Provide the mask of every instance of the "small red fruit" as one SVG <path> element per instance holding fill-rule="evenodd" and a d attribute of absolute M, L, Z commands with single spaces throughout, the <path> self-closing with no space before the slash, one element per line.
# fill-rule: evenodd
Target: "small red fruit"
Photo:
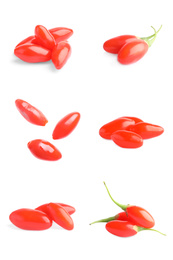
<path fill-rule="evenodd" d="M 19 99 L 18 98 L 15 102 L 15 104 L 18 110 L 23 117 L 29 122 L 36 125 L 45 126 L 48 121 L 42 112 L 27 102 L 23 100 Z"/>
<path fill-rule="evenodd" d="M 140 122 L 132 126 L 129 126 L 127 129 L 130 131 L 132 131 L 139 135 L 144 139 L 148 139 L 156 137 L 160 135 L 164 132 L 164 129 L 160 126 L 147 123 L 143 122 Z"/>
<path fill-rule="evenodd" d="M 124 130 L 120 130 L 115 132 L 111 135 L 111 139 L 115 142 L 114 143 L 123 148 L 138 148 L 142 146 L 143 144 L 143 140 L 141 136 L 131 131 Z"/>
<path fill-rule="evenodd" d="M 33 140 L 28 143 L 28 147 L 32 154 L 39 159 L 51 161 L 54 161 L 59 160 L 62 156 L 59 150 L 53 145 L 47 141 L 40 139 L 37 139 Z"/>
<path fill-rule="evenodd" d="M 67 136 L 74 130 L 78 123 L 80 119 L 80 114 L 77 112 L 72 112 L 64 117 L 58 122 L 53 131 L 52 137 L 54 138 L 52 139 L 59 139 L 63 138 Z"/>
<path fill-rule="evenodd" d="M 14 54 L 20 59 L 26 62 L 32 63 L 45 62 L 50 60 L 51 58 L 51 51 L 44 47 L 40 46 L 37 44 L 28 43 L 26 44 L 20 45 L 15 48 L 14 50 Z"/>
<path fill-rule="evenodd" d="M 52 61 L 56 69 L 60 69 L 64 66 L 71 54 L 71 45 L 70 47 L 69 43 L 65 42 L 60 42 L 56 45 L 55 46 L 52 51 Z"/>
<path fill-rule="evenodd" d="M 144 40 L 136 39 L 132 41 L 131 41 L 123 46 L 118 53 L 118 57 L 117 58 L 120 63 L 125 65 L 134 63 L 141 59 L 147 52 L 149 47 L 147 43 Z"/>
<path fill-rule="evenodd" d="M 52 225 L 52 220 L 44 213 L 40 211 L 31 209 L 23 208 L 12 212 L 9 217 L 10 221 L 16 226 L 19 228 L 27 230 L 44 230 L 50 228 Z"/>
<path fill-rule="evenodd" d="M 54 38 L 50 32 L 51 31 L 48 31 L 45 27 L 41 25 L 37 25 L 35 28 L 35 36 L 37 44 L 42 46 L 50 50 L 52 50 L 54 47 L 56 43 Z"/>
<path fill-rule="evenodd" d="M 48 207 L 47 205 L 48 210 L 48 214 L 52 220 L 62 227 L 63 228 L 67 230 L 72 230 L 74 228 L 74 224 L 72 219 L 70 215 L 61 205 L 53 203 L 49 203 Z"/>

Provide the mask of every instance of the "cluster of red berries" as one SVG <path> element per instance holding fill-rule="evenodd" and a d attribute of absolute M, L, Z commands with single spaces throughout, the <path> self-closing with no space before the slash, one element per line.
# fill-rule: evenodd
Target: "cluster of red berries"
<path fill-rule="evenodd" d="M 75 208 L 69 205 L 61 203 L 48 203 L 40 206 L 34 209 L 23 208 L 12 212 L 9 217 L 10 221 L 17 227 L 26 230 L 43 230 L 47 229 L 51 227 L 53 222 L 54 222 L 63 228 L 67 230 L 72 230 L 74 227 L 74 223 L 71 217 L 71 215 L 75 212 Z"/>
<path fill-rule="evenodd" d="M 154 27 L 151 26 L 155 33 L 147 37 L 137 37 L 133 35 L 123 35 L 112 38 L 106 41 L 103 45 L 104 50 L 109 53 L 116 54 L 117 54 L 117 59 L 121 64 L 126 65 L 134 63 L 140 60 L 147 52 L 155 40 L 158 33 L 162 27 L 163 26 L 160 27 L 158 31 L 156 31 Z"/>
<path fill-rule="evenodd" d="M 115 201 L 112 197 L 105 183 L 104 184 L 110 197 L 115 204 L 120 207 L 124 211 L 112 217 L 107 218 L 92 222 L 90 225 L 95 223 L 106 222 L 106 226 L 105 227 L 107 231 L 114 235 L 121 237 L 128 237 L 132 236 L 136 234 L 140 231 L 145 230 L 155 231 L 163 235 L 166 235 L 159 231 L 151 228 L 154 227 L 155 223 L 154 219 L 149 212 L 141 207 L 137 206 L 127 205 L 123 205 Z"/>
<path fill-rule="evenodd" d="M 73 30 L 68 28 L 62 27 L 58 27 L 48 30 L 43 26 L 38 24 L 35 28 L 35 34 L 34 36 L 30 36 L 25 39 L 18 44 L 15 48 L 14 50 L 14 54 L 20 59 L 26 62 L 33 63 L 42 62 L 50 61 L 51 59 L 56 69 L 60 69 L 64 66 L 71 54 L 71 48 L 70 44 L 66 41 L 73 33 Z"/>
<path fill-rule="evenodd" d="M 105 139 L 110 139 L 119 146 L 123 148 L 138 148 L 142 146 L 143 145 L 143 141 L 144 139 L 148 139 L 161 135 L 164 131 L 164 129 L 160 126 L 147 123 L 140 119 L 136 117 L 121 117 L 119 118 L 114 120 L 102 126 L 99 131 L 100 136 Z"/>

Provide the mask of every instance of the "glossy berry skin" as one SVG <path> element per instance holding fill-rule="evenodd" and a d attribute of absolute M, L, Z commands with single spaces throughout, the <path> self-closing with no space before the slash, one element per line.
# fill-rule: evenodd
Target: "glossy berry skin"
<path fill-rule="evenodd" d="M 47 141 L 40 139 L 37 139 L 33 140 L 28 143 L 28 147 L 31 152 L 36 158 L 49 161 L 54 161 L 59 160 L 62 156 L 58 149 L 53 145 Z"/>
<path fill-rule="evenodd" d="M 142 122 L 144 121 L 139 118 L 135 117 L 128 117 L 124 116 L 123 118 L 126 118 L 131 119 L 135 121 L 135 124 L 141 122 Z"/>
<path fill-rule="evenodd" d="M 155 224 L 154 218 L 153 218 L 149 212 L 142 208 L 138 206 L 128 206 L 126 209 L 126 213 L 131 221 L 134 223 L 135 223 L 135 225 L 146 228 L 152 228 Z"/>
<path fill-rule="evenodd" d="M 121 212 L 119 213 L 114 216 L 114 220 L 118 220 L 127 221 L 129 220 L 129 218 L 126 213 L 127 212 Z"/>
<path fill-rule="evenodd" d="M 44 47 L 40 46 L 36 44 L 27 44 L 20 45 L 15 48 L 14 51 L 15 56 L 16 56 L 20 59 L 26 62 L 32 63 L 45 62 L 50 60 L 51 58 L 51 51 L 47 49 Z"/>
<path fill-rule="evenodd" d="M 111 139 L 112 139 L 114 143 L 123 148 L 138 148 L 142 146 L 143 144 L 143 140 L 141 136 L 131 131 L 123 130 L 118 130 L 111 135 Z"/>
<path fill-rule="evenodd" d="M 121 212 L 112 217 L 105 219 L 104 218 L 105 221 L 103 222 L 109 222 L 113 220 L 115 220 L 128 221 L 133 222 L 131 220 L 125 211 Z"/>
<path fill-rule="evenodd" d="M 121 237 L 128 237 L 136 235 L 138 231 L 137 232 L 137 227 L 135 225 L 128 221 L 114 220 L 115 221 L 111 221 L 107 223 L 105 227 L 108 232 L 114 235 Z"/>
<path fill-rule="evenodd" d="M 115 54 L 119 54 L 118 53 L 123 46 L 128 42 L 129 42 L 129 39 L 137 39 L 136 36 L 130 35 L 120 35 L 122 36 L 118 36 L 110 39 L 106 41 L 103 45 L 103 49 L 107 52 Z"/>
<path fill-rule="evenodd" d="M 31 209 L 23 208 L 22 208 L 11 213 L 9 217 L 10 220 L 16 227 L 27 230 L 44 230 L 50 228 L 52 225 L 52 220 L 44 213 L 40 211 Z"/>
<path fill-rule="evenodd" d="M 30 36 L 26 38 L 17 44 L 16 47 L 21 46 L 19 45 L 30 44 L 36 44 L 36 41 L 35 36 Z"/>
<path fill-rule="evenodd" d="M 48 207 L 47 205 L 48 211 L 48 215 L 49 215 L 51 219 L 63 228 L 67 230 L 72 230 L 74 228 L 74 224 L 72 219 L 70 215 L 61 205 L 53 203 L 49 203 Z"/>
<path fill-rule="evenodd" d="M 78 123 L 80 119 L 80 114 L 77 112 L 72 112 L 64 117 L 58 122 L 53 131 L 52 135 L 53 139 L 59 139 L 63 138 L 67 136 L 74 130 Z"/>
<path fill-rule="evenodd" d="M 35 36 L 37 44 L 42 46 L 50 50 L 52 50 L 54 47 L 56 43 L 54 38 L 52 34 L 43 26 L 41 25 L 37 25 L 35 28 Z"/>
<path fill-rule="evenodd" d="M 144 139 L 148 139 L 156 137 L 160 135 L 164 132 L 164 129 L 160 126 L 151 124 L 144 122 L 140 122 L 132 126 L 128 127 L 128 130 L 132 131 L 138 134 Z"/>
<path fill-rule="evenodd" d="M 69 205 L 61 203 L 54 203 L 61 206 L 71 215 L 75 212 L 75 208 Z M 47 204 L 44 204 L 36 208 L 36 210 L 39 210 L 47 214 L 49 214 L 48 208 L 46 207 L 50 204 L 49 203 L 45 203 Z"/>
<path fill-rule="evenodd" d="M 126 117 L 126 118 L 121 117 L 121 118 L 116 119 L 102 126 L 99 131 L 99 134 L 102 138 L 107 139 L 111 139 L 111 135 L 115 132 L 119 130 L 125 130 L 128 126 L 136 124 L 134 123 L 136 122 L 132 119 Z"/>
<path fill-rule="evenodd" d="M 56 44 L 60 42 L 60 41 L 64 41 L 71 37 L 73 33 L 73 30 L 68 28 L 62 27 L 59 27 L 55 28 L 48 30 L 50 32 L 54 39 Z M 30 36 L 26 38 L 19 43 L 18 43 L 16 47 L 24 44 L 37 44 L 37 41 L 35 35 L 31 36 Z"/>
<path fill-rule="evenodd" d="M 33 124 L 41 126 L 45 126 L 48 121 L 42 112 L 27 102 L 23 100 L 19 99 L 18 98 L 15 102 L 15 104 L 18 110 L 23 117 L 29 122 Z"/>
<path fill-rule="evenodd" d="M 126 65 L 134 63 L 141 59 L 147 52 L 149 47 L 147 43 L 143 40 L 138 39 L 134 39 L 134 40 L 127 43 L 122 47 L 118 53 L 118 57 L 117 58 L 120 63 Z"/>
<path fill-rule="evenodd" d="M 52 61 L 56 69 L 60 69 L 65 65 L 71 54 L 71 46 L 66 42 L 60 42 L 56 45 L 55 46 L 52 51 L 52 57 L 51 55 Z"/>
<path fill-rule="evenodd" d="M 68 28 L 62 27 L 55 27 L 57 28 L 53 28 L 49 30 L 49 31 L 53 36 L 55 40 L 56 44 L 62 41 L 65 41 L 72 36 L 73 32 L 73 30 Z"/>

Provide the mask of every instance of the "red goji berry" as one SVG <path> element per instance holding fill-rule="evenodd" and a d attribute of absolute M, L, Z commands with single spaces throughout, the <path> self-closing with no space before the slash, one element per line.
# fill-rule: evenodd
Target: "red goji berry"
<path fill-rule="evenodd" d="M 159 233 L 163 235 L 166 235 L 157 230 L 148 228 L 145 228 L 135 225 L 132 223 L 128 221 L 115 220 L 107 223 L 105 227 L 107 231 L 114 235 L 121 237 L 128 237 L 136 235 L 139 232 L 145 230 L 154 231 Z"/>
<path fill-rule="evenodd" d="M 39 159 L 51 161 L 55 161 L 60 159 L 62 156 L 59 150 L 53 145 L 49 142 L 41 139 L 37 139 L 33 140 L 28 143 L 28 147 L 32 154 Z"/>
<path fill-rule="evenodd" d="M 53 139 L 60 139 L 65 137 L 69 135 L 74 129 L 77 125 L 80 119 L 80 114 L 77 112 L 72 112 L 64 117 L 58 122 L 53 131 L 52 135 Z"/>
<path fill-rule="evenodd" d="M 42 112 L 35 107 L 30 104 L 27 102 L 23 100 L 19 99 L 18 98 L 15 102 L 15 104 L 18 110 L 23 117 L 29 122 L 36 125 L 45 126 L 48 121 Z"/>
<path fill-rule="evenodd" d="M 29 209 L 25 208 L 23 208 L 12 212 L 9 217 L 10 221 L 16 226 L 19 228 L 27 230 L 44 230 L 50 228 L 52 225 L 52 221 L 45 213 L 38 210 Z"/>

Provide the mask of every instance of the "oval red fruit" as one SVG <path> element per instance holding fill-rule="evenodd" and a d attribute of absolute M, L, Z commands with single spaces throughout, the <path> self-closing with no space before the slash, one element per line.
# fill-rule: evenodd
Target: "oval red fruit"
<path fill-rule="evenodd" d="M 74 228 L 74 224 L 72 219 L 68 212 L 61 206 L 58 204 L 53 203 L 49 203 L 48 207 L 47 205 L 48 211 L 48 213 L 52 220 L 55 222 L 63 228 L 67 230 L 72 230 Z"/>
<path fill-rule="evenodd" d="M 127 43 L 122 47 L 118 53 L 118 60 L 120 63 L 125 65 L 134 63 L 141 59 L 147 52 L 149 47 L 147 43 L 143 40 L 137 39 L 135 39 Z"/>
<path fill-rule="evenodd" d="M 30 36 L 26 38 L 19 43 L 18 43 L 16 47 L 21 46 L 19 45 L 30 44 L 36 44 L 35 36 Z"/>
<path fill-rule="evenodd" d="M 146 228 L 151 228 L 155 225 L 155 221 L 154 219 L 148 211 L 138 206 L 131 206 L 131 205 L 127 207 L 126 212 L 130 220 L 134 222 L 132 223 L 135 223 L 135 225 Z"/>
<path fill-rule="evenodd" d="M 136 226 L 128 221 L 114 220 L 115 221 L 111 221 L 106 224 L 106 226 L 105 226 L 107 231 L 112 234 L 120 237 L 129 237 L 134 235 L 138 233 L 137 232 Z"/>
<path fill-rule="evenodd" d="M 48 121 L 42 112 L 27 102 L 23 100 L 19 99 L 18 98 L 15 102 L 15 104 L 18 110 L 23 117 L 29 122 L 36 125 L 45 126 Z"/>
<path fill-rule="evenodd" d="M 119 130 L 115 132 L 111 135 L 111 138 L 114 142 L 115 143 L 119 146 L 123 148 L 138 148 L 142 146 L 143 144 L 143 140 L 141 136 L 133 132 L 125 130 Z"/>
<path fill-rule="evenodd" d="M 33 140 L 28 143 L 28 147 L 32 154 L 39 159 L 51 161 L 54 161 L 59 160 L 62 156 L 59 150 L 53 145 L 47 141 L 40 139 L 37 139 Z"/>
<path fill-rule="evenodd" d="M 44 230 L 50 228 L 52 225 L 52 220 L 44 213 L 40 211 L 31 209 L 22 208 L 22 209 L 17 210 L 12 212 L 9 217 L 10 220 L 16 227 L 27 230 Z"/>
<path fill-rule="evenodd" d="M 35 36 L 37 44 L 38 44 L 48 49 L 52 50 L 54 47 L 56 43 L 54 38 L 52 34 L 43 26 L 41 25 L 37 25 L 35 28 Z"/>
<path fill-rule="evenodd" d="M 142 122 L 144 121 L 139 118 L 135 117 L 131 117 L 127 116 L 129 117 L 124 116 L 123 118 L 126 118 L 131 119 L 135 121 L 135 124 L 141 122 Z"/>
<path fill-rule="evenodd" d="M 164 129 L 160 126 L 147 123 L 143 122 L 140 122 L 132 126 L 130 126 L 129 125 L 128 130 L 132 131 L 138 134 L 144 139 L 148 139 L 156 137 L 160 135 L 164 132 Z"/>
<path fill-rule="evenodd" d="M 133 119 L 121 117 L 121 118 L 116 119 L 104 125 L 100 128 L 99 133 L 101 137 L 107 139 L 111 139 L 111 136 L 115 131 L 120 130 L 125 130 L 128 126 L 136 124 L 135 123 L 135 121 Z"/>
<path fill-rule="evenodd" d="M 56 69 L 60 69 L 64 66 L 71 54 L 71 46 L 66 42 L 62 42 L 58 43 L 53 49 L 52 52 L 52 61 Z"/>
<path fill-rule="evenodd" d="M 24 45 L 20 45 L 14 49 L 14 54 L 20 59 L 26 62 L 32 63 L 45 62 L 50 60 L 51 58 L 51 51 L 43 47 L 36 44 L 22 44 Z"/>
<path fill-rule="evenodd" d="M 137 39 L 136 36 L 130 35 L 120 35 L 122 36 L 118 36 L 110 39 L 106 41 L 103 45 L 103 47 L 105 51 L 110 53 L 117 54 L 124 44 L 125 45 L 129 40 L 130 39 Z"/>
<path fill-rule="evenodd" d="M 52 139 L 59 139 L 63 138 L 67 136 L 74 130 L 78 123 L 80 119 L 80 113 L 76 112 L 72 112 L 64 117 L 58 122 L 53 131 L 52 137 L 54 138 Z"/>

